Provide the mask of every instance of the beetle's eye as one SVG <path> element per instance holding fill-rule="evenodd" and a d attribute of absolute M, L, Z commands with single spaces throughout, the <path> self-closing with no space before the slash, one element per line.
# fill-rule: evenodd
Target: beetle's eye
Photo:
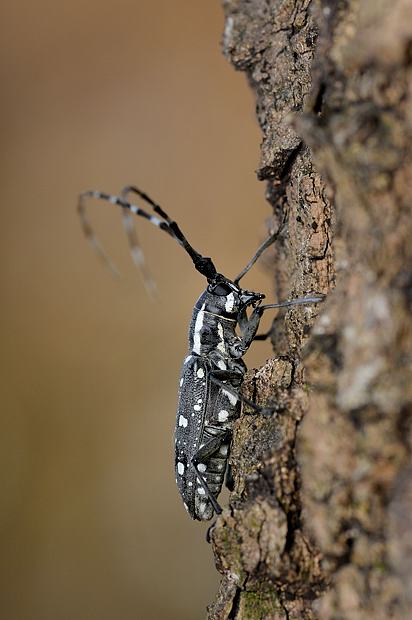
<path fill-rule="evenodd" d="M 228 285 L 224 283 L 220 283 L 212 290 L 213 294 L 220 296 L 225 296 L 229 295 L 232 291 L 231 287 Z"/>

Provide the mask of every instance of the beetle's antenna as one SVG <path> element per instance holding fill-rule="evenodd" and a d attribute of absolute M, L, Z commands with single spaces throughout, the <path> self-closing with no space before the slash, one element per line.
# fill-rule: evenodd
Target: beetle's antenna
<path fill-rule="evenodd" d="M 240 280 L 253 266 L 266 249 L 275 242 L 278 237 L 283 229 L 286 219 L 286 213 L 277 231 L 271 234 L 259 247 L 254 255 L 245 267 L 240 273 L 234 280 L 234 284 L 238 284 Z"/>
<path fill-rule="evenodd" d="M 135 186 L 127 186 L 127 192 L 134 192 L 151 206 L 155 212 L 161 217 L 163 221 L 167 223 L 169 227 L 169 232 L 179 243 L 191 257 L 196 269 L 210 280 L 215 276 L 217 272 L 211 259 L 203 256 L 193 249 L 175 221 L 171 219 L 161 206 L 152 199 L 144 192 Z"/>
<path fill-rule="evenodd" d="M 204 257 L 195 250 L 189 243 L 176 222 L 172 220 L 165 211 L 146 194 L 133 186 L 129 186 L 124 190 L 136 192 L 143 200 L 149 203 L 155 212 L 160 216 L 159 218 L 151 215 L 139 207 L 118 196 L 96 191 L 87 191 L 80 194 L 78 204 L 78 211 L 84 232 L 96 251 L 113 271 L 113 265 L 103 249 L 100 243 L 94 233 L 86 216 L 85 201 L 90 198 L 103 200 L 127 210 L 136 215 L 143 217 L 159 228 L 167 233 L 179 243 L 190 256 L 196 269 L 210 281 L 213 279 L 217 272 L 212 260 L 208 257 Z"/>
<path fill-rule="evenodd" d="M 151 299 L 155 299 L 158 297 L 158 293 L 156 283 L 147 265 L 144 254 L 139 242 L 131 212 L 126 208 L 122 208 L 122 218 L 123 226 L 129 242 L 130 251 L 133 261 L 142 275 L 144 285 L 148 294 Z M 122 199 L 127 200 L 127 196 L 131 189 L 128 185 L 121 191 L 120 195 Z"/>
<path fill-rule="evenodd" d="M 78 213 L 80 218 L 83 231 L 87 239 L 95 252 L 102 260 L 112 273 L 114 276 L 119 277 L 120 274 L 116 266 L 105 251 L 99 240 L 96 236 L 91 226 L 86 214 L 83 201 L 84 201 L 84 196 L 80 194 L 78 204 Z"/>
<path fill-rule="evenodd" d="M 240 280 L 252 267 L 261 255 L 275 240 L 277 236 L 277 232 L 276 235 L 270 235 L 259 247 L 255 254 L 246 266 L 234 280 L 234 284 L 238 284 Z"/>

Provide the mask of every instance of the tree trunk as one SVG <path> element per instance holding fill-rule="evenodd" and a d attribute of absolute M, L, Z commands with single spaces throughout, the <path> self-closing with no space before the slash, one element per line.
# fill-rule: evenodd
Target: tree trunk
<path fill-rule="evenodd" d="M 245 389 L 261 404 L 276 399 L 281 409 L 274 419 L 245 414 L 236 424 L 231 457 L 235 486 L 228 508 L 218 520 L 211 534 L 217 568 L 223 576 L 216 600 L 209 608 L 209 620 L 330 619 L 406 619 L 412 596 L 411 360 L 412 342 L 412 223 L 410 213 L 412 186 L 412 4 L 407 0 L 225 0 L 224 52 L 237 69 L 245 71 L 257 98 L 257 113 L 263 136 L 258 178 L 267 182 L 267 193 L 278 227 L 287 218 L 276 246 L 274 281 L 279 300 L 317 292 L 328 293 L 327 300 L 318 306 L 297 306 L 273 321 L 274 358 L 261 369 L 250 373 Z"/>

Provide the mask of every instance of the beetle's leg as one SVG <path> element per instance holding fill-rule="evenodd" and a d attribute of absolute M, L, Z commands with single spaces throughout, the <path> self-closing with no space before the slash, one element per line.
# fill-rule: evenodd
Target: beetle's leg
<path fill-rule="evenodd" d="M 263 407 L 255 403 L 238 392 L 229 384 L 224 382 L 226 380 L 230 381 L 234 374 L 237 378 L 239 374 L 228 371 L 216 371 L 214 370 L 209 372 L 209 377 L 211 381 L 220 387 L 229 394 L 231 395 L 241 402 L 245 403 L 255 411 L 263 415 L 271 416 L 274 412 L 278 410 L 278 405 Z M 222 377 L 222 380 L 221 380 L 217 377 Z"/>
<path fill-rule="evenodd" d="M 258 311 L 260 307 L 255 308 L 248 318 L 246 307 L 244 307 L 240 310 L 237 318 L 240 332 L 240 335 L 242 355 L 244 355 L 249 348 L 252 342 L 255 338 L 260 322 L 262 314 Z"/>
<path fill-rule="evenodd" d="M 218 514 L 222 514 L 222 509 L 213 494 L 210 490 L 207 483 L 205 479 L 201 473 L 197 468 L 197 466 L 192 463 L 193 466 L 196 472 L 197 477 L 201 485 L 205 492 L 205 495 L 212 505 L 214 511 Z"/>
<path fill-rule="evenodd" d="M 240 385 L 243 379 L 243 374 L 240 373 L 234 370 L 228 370 L 212 369 L 214 370 L 209 370 L 209 375 L 213 375 L 216 379 L 228 380 L 231 381 L 238 380 Z"/>
<path fill-rule="evenodd" d="M 268 332 L 260 334 L 256 334 L 253 339 L 253 341 L 264 341 L 268 339 L 271 335 L 273 330 L 272 327 L 268 330 Z"/>
<path fill-rule="evenodd" d="M 208 484 L 203 474 L 199 469 L 200 465 L 205 461 L 207 462 L 213 454 L 219 451 L 222 446 L 229 441 L 231 431 L 225 430 L 207 441 L 196 453 L 192 458 L 191 463 L 196 473 L 198 479 L 205 492 L 206 496 L 211 503 L 216 514 L 221 514 L 222 510 L 215 497 L 209 488 Z"/>
<path fill-rule="evenodd" d="M 234 480 L 232 470 L 232 466 L 228 463 L 226 472 L 225 481 L 225 485 L 228 489 L 229 491 L 233 491 L 234 487 Z"/>

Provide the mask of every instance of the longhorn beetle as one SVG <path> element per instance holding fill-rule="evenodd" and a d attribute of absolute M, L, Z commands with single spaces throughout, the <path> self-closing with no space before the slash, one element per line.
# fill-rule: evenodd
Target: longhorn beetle
<path fill-rule="evenodd" d="M 189 349 L 181 371 L 175 437 L 175 459 L 176 481 L 186 509 L 193 519 L 208 520 L 222 511 L 217 499 L 223 485 L 234 422 L 240 415 L 241 401 L 264 415 L 271 415 L 276 407 L 262 408 L 240 394 L 240 390 L 247 367 L 242 359 L 254 339 L 266 339 L 270 334 L 256 335 L 263 312 L 269 309 L 321 302 L 325 297 L 318 295 L 305 297 L 279 303 L 261 305 L 265 295 L 241 288 L 239 282 L 279 234 L 282 226 L 263 243 L 246 266 L 235 279 L 231 280 L 218 272 L 211 258 L 203 256 L 192 247 L 179 227 L 157 203 L 135 186 L 127 186 L 118 196 L 96 191 L 86 191 L 79 196 L 78 211 L 84 232 L 95 249 L 111 268 L 115 269 L 95 236 L 86 216 L 85 201 L 90 198 L 104 200 L 123 209 L 124 223 L 130 242 L 133 259 L 142 270 L 146 287 L 153 292 L 155 284 L 148 271 L 134 231 L 130 213 L 143 217 L 166 233 L 179 243 L 191 258 L 197 271 L 207 279 L 207 287 L 195 303 L 189 328 Z M 127 200 L 128 193 L 134 193 L 149 205 L 156 215 L 151 214 Z"/>

